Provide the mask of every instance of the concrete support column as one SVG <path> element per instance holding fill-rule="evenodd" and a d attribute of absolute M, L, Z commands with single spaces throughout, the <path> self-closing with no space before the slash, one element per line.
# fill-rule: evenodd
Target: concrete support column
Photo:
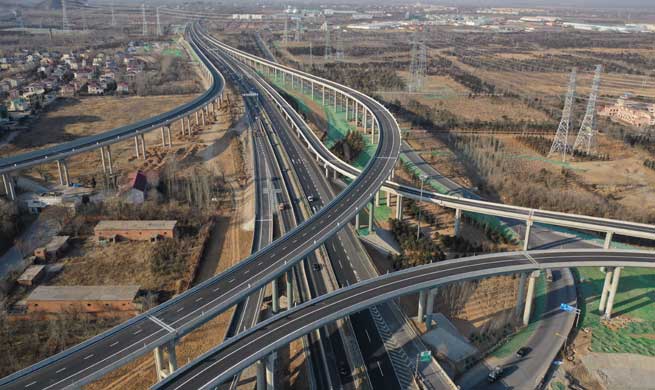
<path fill-rule="evenodd" d="M 355 127 L 358 127 L 359 125 L 359 103 L 355 101 L 354 104 L 355 108 L 354 106 L 355 116 L 354 114 Z"/>
<path fill-rule="evenodd" d="M 14 184 L 13 180 L 10 174 L 6 173 L 2 174 L 2 175 L 5 191 L 5 193 L 10 200 L 15 200 L 16 196 Z"/>
<path fill-rule="evenodd" d="M 166 130 L 168 138 L 168 146 L 171 147 L 172 147 L 172 133 L 170 125 L 167 125 L 166 128 Z"/>
<path fill-rule="evenodd" d="M 100 150 L 103 173 L 105 173 L 107 172 L 107 168 L 105 158 L 105 151 L 104 147 L 101 147 Z M 135 137 L 135 141 L 137 141 L 137 152 L 138 150 L 138 139 L 139 138 Z"/>
<path fill-rule="evenodd" d="M 329 178 L 329 168 L 327 164 L 327 162 L 324 166 L 325 170 L 325 177 L 328 178 Z"/>
<path fill-rule="evenodd" d="M 186 123 L 187 134 L 190 136 L 191 134 L 191 123 L 190 116 L 185 117 Z"/>
<path fill-rule="evenodd" d="M 185 127 L 184 122 L 185 122 L 184 118 L 182 118 L 180 119 L 180 123 L 181 135 L 184 136 L 185 134 Z"/>
<path fill-rule="evenodd" d="M 106 149 L 107 159 L 107 167 L 109 174 L 113 174 L 113 166 L 111 153 L 111 149 L 109 145 L 108 145 L 104 148 Z"/>
<path fill-rule="evenodd" d="M 607 320 L 611 320 L 612 311 L 614 302 L 618 287 L 621 271 L 621 266 L 614 269 L 612 278 L 612 282 L 609 290 L 609 294 L 606 305 L 605 312 L 603 318 Z"/>
<path fill-rule="evenodd" d="M 265 362 L 261 360 L 259 360 L 256 364 L 256 390 L 266 390 L 266 373 Z"/>
<path fill-rule="evenodd" d="M 274 314 L 278 313 L 279 311 L 279 302 L 278 283 L 277 278 L 272 279 L 272 310 Z"/>
<path fill-rule="evenodd" d="M 459 236 L 459 235 L 461 231 L 461 222 L 462 210 L 460 209 L 456 209 L 455 217 L 454 234 L 456 237 Z"/>
<path fill-rule="evenodd" d="M 399 194 L 397 194 L 396 199 L 396 219 L 401 220 L 403 217 L 403 197 Z"/>
<path fill-rule="evenodd" d="M 321 101 L 324 106 L 325 102 L 325 87 L 323 84 L 322 89 L 322 99 Z"/>
<path fill-rule="evenodd" d="M 526 222 L 526 229 L 524 241 L 523 246 L 523 250 L 526 251 L 529 249 L 529 242 L 532 223 L 533 222 L 529 220 L 527 221 Z"/>
<path fill-rule="evenodd" d="M 346 122 L 347 121 L 348 123 L 350 119 L 349 106 L 349 101 L 350 99 L 346 97 L 345 102 Z"/>
<path fill-rule="evenodd" d="M 178 366 L 177 362 L 175 346 L 175 341 L 173 340 L 168 343 L 167 349 L 168 355 L 168 365 L 169 373 L 172 373 L 177 370 Z"/>
<path fill-rule="evenodd" d="M 333 179 L 335 182 L 338 178 L 338 173 L 336 169 L 334 169 L 333 172 Z"/>
<path fill-rule="evenodd" d="M 266 368 L 266 377 L 267 389 L 272 390 L 275 388 L 275 378 L 274 376 L 275 372 L 275 368 L 277 356 L 277 352 L 273 352 L 267 357 Z"/>
<path fill-rule="evenodd" d="M 521 312 L 523 308 L 523 306 L 525 302 L 525 298 L 526 292 L 525 293 L 527 274 L 525 273 L 520 273 L 519 277 L 518 296 L 517 304 L 515 310 L 515 314 L 518 316 Z"/>
<path fill-rule="evenodd" d="M 358 211 L 355 216 L 355 230 L 359 230 L 360 226 L 360 214 Z"/>
<path fill-rule="evenodd" d="M 140 134 L 139 136 L 141 144 L 141 148 L 142 156 L 144 160 L 147 158 L 146 146 L 145 139 L 143 134 Z"/>
<path fill-rule="evenodd" d="M 314 83 L 313 80 L 310 84 L 311 99 L 314 100 Z"/>
<path fill-rule="evenodd" d="M 68 168 L 67 163 L 65 159 L 63 159 L 60 161 L 63 178 L 63 185 L 68 186 L 70 185 L 70 180 Z"/>
<path fill-rule="evenodd" d="M 427 295 L 426 313 L 425 318 L 426 316 L 426 326 L 427 330 L 430 330 L 432 326 L 432 317 L 434 309 L 434 302 L 435 296 L 438 290 L 437 288 L 433 288 L 435 289 L 430 289 Z"/>
<path fill-rule="evenodd" d="M 386 205 L 387 207 L 391 207 L 391 193 L 387 191 L 386 194 Z"/>
<path fill-rule="evenodd" d="M 337 92 L 335 91 L 333 91 L 333 107 L 335 112 L 337 112 Z"/>
<path fill-rule="evenodd" d="M 605 238 L 604 245 L 604 249 L 610 249 L 613 237 L 614 232 L 607 232 Z"/>
<path fill-rule="evenodd" d="M 165 148 L 167 144 L 166 140 L 166 136 L 164 127 L 163 125 L 160 129 L 161 136 L 162 140 L 162 147 L 164 147 Z"/>
<path fill-rule="evenodd" d="M 421 323 L 425 321 L 425 312 L 427 293 L 425 293 L 429 290 L 421 290 L 419 293 L 417 318 L 419 323 Z"/>
<path fill-rule="evenodd" d="M 369 222 L 369 234 L 374 232 L 375 229 L 374 224 L 374 212 L 375 206 L 374 202 L 372 202 L 370 203 Z"/>
<path fill-rule="evenodd" d="M 527 326 L 529 323 L 532 307 L 536 279 L 539 275 L 539 271 L 535 271 L 531 273 L 531 274 L 528 280 L 528 284 L 524 311 L 523 316 L 523 325 Z"/>
<path fill-rule="evenodd" d="M 378 190 L 375 194 L 375 205 L 376 207 L 380 207 L 380 191 Z"/>
<path fill-rule="evenodd" d="M 203 108 L 200 112 L 201 116 L 202 126 L 205 126 L 206 124 L 206 108 Z"/>
<path fill-rule="evenodd" d="M 371 124 L 371 143 L 374 144 L 375 144 L 375 137 L 376 131 L 375 133 L 376 125 L 375 127 L 376 123 L 375 119 L 372 115 Z"/>
<path fill-rule="evenodd" d="M 289 309 L 294 306 L 293 305 L 294 300 L 293 283 L 293 268 L 286 272 L 286 291 L 288 309 Z"/>
<path fill-rule="evenodd" d="M 368 128 L 367 123 L 367 119 L 368 113 L 366 109 L 367 108 L 362 107 L 363 111 L 363 125 L 364 133 L 366 133 Z"/>
<path fill-rule="evenodd" d="M 135 144 L 135 148 L 136 158 L 139 159 L 140 157 L 140 150 L 139 137 L 137 136 L 134 137 Z M 104 162 L 104 159 L 103 160 Z"/>
<path fill-rule="evenodd" d="M 604 267 L 605 275 L 603 287 L 601 294 L 599 306 L 599 312 L 602 313 L 605 311 L 607 299 L 608 295 L 609 295 L 610 287 L 614 270 L 614 267 Z"/>
<path fill-rule="evenodd" d="M 199 116 L 199 112 L 197 111 L 195 111 L 195 122 L 196 126 L 199 126 L 200 125 Z"/>
<path fill-rule="evenodd" d="M 164 367 L 163 369 L 163 359 L 164 361 L 163 352 L 161 348 L 162 347 L 158 347 L 153 350 L 157 380 L 159 381 L 165 378 L 168 374 L 168 373 Z"/>

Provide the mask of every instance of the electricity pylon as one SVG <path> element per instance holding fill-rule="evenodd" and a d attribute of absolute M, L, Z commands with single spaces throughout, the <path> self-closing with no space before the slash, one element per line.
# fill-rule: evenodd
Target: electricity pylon
<path fill-rule="evenodd" d="M 569 131 L 571 123 L 572 110 L 575 98 L 577 69 L 574 67 L 571 73 L 566 97 L 561 120 L 558 127 L 554 140 L 548 155 L 549 156 L 556 154 L 561 153 L 562 161 L 566 161 L 566 157 L 568 150 L 568 143 Z"/>
<path fill-rule="evenodd" d="M 602 65 L 597 65 L 596 68 L 591 91 L 586 110 L 581 126 L 575 141 L 573 149 L 582 151 L 589 154 L 592 149 L 596 132 L 596 103 L 601 79 Z"/>
<path fill-rule="evenodd" d="M 62 30 L 64 31 L 68 31 L 70 30 L 70 26 L 69 21 L 67 15 L 66 2 L 67 1 L 63 0 L 61 1 L 62 11 Z"/>
<path fill-rule="evenodd" d="M 142 35 L 145 36 L 148 34 L 147 24 L 146 20 L 145 3 L 143 3 L 142 6 L 142 23 L 143 27 L 142 31 Z"/>

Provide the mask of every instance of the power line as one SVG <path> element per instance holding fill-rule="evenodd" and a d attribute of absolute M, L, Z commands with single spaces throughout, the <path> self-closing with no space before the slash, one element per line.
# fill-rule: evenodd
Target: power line
<path fill-rule="evenodd" d="M 602 65 L 597 65 L 592 85 L 592 87 L 585 114 L 573 148 L 575 150 L 581 150 L 589 154 L 592 148 L 592 145 L 595 140 L 596 126 L 596 101 L 600 84 L 602 68 Z"/>
<path fill-rule="evenodd" d="M 568 149 L 568 139 L 572 113 L 572 107 L 575 99 L 576 83 L 576 77 L 577 71 L 575 67 L 571 73 L 566 97 L 561 120 L 558 127 L 553 143 L 549 152 L 548 156 L 561 153 L 562 161 L 566 161 L 566 156 Z"/>

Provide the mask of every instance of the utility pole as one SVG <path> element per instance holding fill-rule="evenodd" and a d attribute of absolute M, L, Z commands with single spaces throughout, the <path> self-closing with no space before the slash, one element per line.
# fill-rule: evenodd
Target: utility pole
<path fill-rule="evenodd" d="M 588 154 L 589 154 L 592 149 L 592 145 L 594 142 L 594 138 L 596 131 L 596 103 L 600 85 L 602 68 L 602 65 L 597 65 L 596 68 L 591 90 L 585 114 L 574 145 L 574 150 L 579 150 Z"/>
<path fill-rule="evenodd" d="M 161 31 L 160 17 L 159 8 L 158 6 L 156 9 L 156 24 L 157 22 L 156 30 L 157 36 L 161 36 L 162 32 Z"/>
<path fill-rule="evenodd" d="M 70 26 L 67 15 L 66 4 L 66 0 L 61 0 L 62 12 L 62 30 L 64 31 L 68 31 L 70 30 Z"/>
<path fill-rule="evenodd" d="M 146 20 L 145 3 L 142 3 L 142 24 L 143 26 L 142 35 L 145 36 L 148 34 L 147 24 Z"/>
<path fill-rule="evenodd" d="M 572 108 L 574 103 L 576 90 L 576 81 L 577 69 L 574 67 L 571 73 L 566 97 L 561 120 L 558 127 L 554 140 L 548 155 L 549 156 L 560 153 L 562 157 L 562 161 L 566 161 L 566 155 L 568 151 L 568 139 L 572 113 Z"/>

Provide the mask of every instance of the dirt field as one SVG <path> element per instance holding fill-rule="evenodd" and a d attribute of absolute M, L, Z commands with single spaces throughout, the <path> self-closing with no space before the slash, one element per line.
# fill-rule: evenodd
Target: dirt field
<path fill-rule="evenodd" d="M 218 123 L 201 132 L 197 138 L 198 150 L 194 157 L 190 157 L 186 160 L 190 162 L 199 158 L 208 169 L 225 175 L 227 182 L 232 189 L 231 193 L 233 206 L 219 211 L 220 215 L 216 219 L 216 224 L 196 279 L 196 284 L 225 270 L 247 256 L 250 252 L 253 235 L 251 228 L 254 208 L 251 183 L 243 188 L 239 185 L 236 177 L 239 171 L 236 142 L 235 136 L 245 129 L 241 124 L 231 125 L 224 117 Z M 229 310 L 214 319 L 184 338 L 177 346 L 176 351 L 179 365 L 185 364 L 222 341 L 230 321 L 233 310 Z M 111 373 L 101 380 L 86 387 L 90 389 L 134 389 L 147 388 L 155 382 L 154 361 L 151 354 Z"/>

